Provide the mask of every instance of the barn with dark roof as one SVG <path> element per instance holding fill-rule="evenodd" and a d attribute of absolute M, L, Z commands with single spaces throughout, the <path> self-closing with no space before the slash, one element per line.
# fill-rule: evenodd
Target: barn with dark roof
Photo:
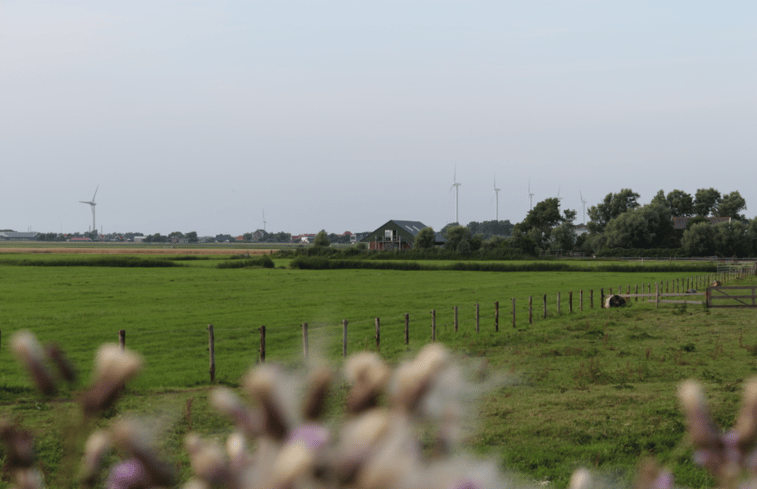
<path fill-rule="evenodd" d="M 361 242 L 367 243 L 370 250 L 407 249 L 412 249 L 416 234 L 417 235 L 422 228 L 429 227 L 419 221 L 391 220 L 386 223 L 374 231 L 363 238 Z M 437 234 L 437 242 L 440 238 Z"/>

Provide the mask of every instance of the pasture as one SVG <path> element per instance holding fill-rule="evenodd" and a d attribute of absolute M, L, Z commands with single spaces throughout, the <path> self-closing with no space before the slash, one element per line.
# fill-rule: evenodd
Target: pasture
<path fill-rule="evenodd" d="M 29 329 L 45 341 L 57 342 L 86 372 L 92 351 L 102 342 L 116 341 L 119 330 L 126 330 L 128 346 L 144 355 L 154 374 L 138 379 L 136 386 L 143 389 L 187 387 L 207 384 L 207 325 L 214 324 L 218 381 L 233 384 L 258 357 L 259 326 L 266 325 L 268 360 L 295 366 L 301 364 L 301 323 L 308 322 L 311 348 L 331 361 L 340 361 L 342 349 L 342 320 L 348 320 L 348 352 L 374 348 L 375 318 L 380 317 L 382 330 L 381 353 L 394 361 L 407 350 L 403 343 L 404 313 L 410 314 L 411 351 L 430 340 L 431 310 L 436 310 L 437 341 L 454 342 L 453 306 L 458 306 L 460 336 L 474 331 L 475 303 L 480 304 L 480 338 L 489 338 L 494 328 L 494 303 L 500 301 L 500 336 L 512 333 L 511 298 L 516 297 L 516 327 L 528 329 L 527 296 L 534 296 L 534 326 L 542 321 L 541 297 L 548 295 L 548 319 L 556 315 L 556 295 L 561 292 L 561 312 L 568 312 L 568 291 L 574 291 L 574 310 L 578 313 L 578 292 L 585 289 L 584 310 L 589 311 L 589 289 L 595 290 L 594 308 L 599 308 L 599 288 L 651 282 L 671 277 L 657 273 L 490 273 L 439 271 L 348 270 L 318 271 L 279 269 L 214 269 L 212 260 L 190 260 L 171 268 L 145 268 L 90 266 L 2 266 L 0 285 L 4 305 L 0 311 L 0 329 L 6 337 L 18 330 Z M 11 358 L 0 355 L 0 385 L 19 387 L 26 382 Z M 64 260 L 84 260 L 88 257 L 71 256 Z"/>
<path fill-rule="evenodd" d="M 182 266 L 165 268 L 0 265 L 0 329 L 3 333 L 0 360 L 0 414 L 29 423 L 40 435 L 41 459 L 47 461 L 50 477 L 65 481 L 68 474 L 60 467 L 65 445 L 56 429 L 61 409 L 76 411 L 69 401 L 73 393 L 62 393 L 55 399 L 45 399 L 35 392 L 6 347 L 13 331 L 29 329 L 43 342 L 56 342 L 80 369 L 86 382 L 98 344 L 117 341 L 118 330 L 126 330 L 126 346 L 144 355 L 148 369 L 129 385 L 130 394 L 112 415 L 128 412 L 160 417 L 161 441 L 180 467 L 185 463 L 180 437 L 189 429 L 217 437 L 229 431 L 228 424 L 208 409 L 208 324 L 215 325 L 216 382 L 236 387 L 243 372 L 258 361 L 259 326 L 267 326 L 266 359 L 296 370 L 303 368 L 301 324 L 308 321 L 311 353 L 338 368 L 342 362 L 342 320 L 348 319 L 348 353 L 375 348 L 375 317 L 381 318 L 381 354 L 394 365 L 430 340 L 431 310 L 436 310 L 437 340 L 449 345 L 476 376 L 489 383 L 471 417 L 467 446 L 500 459 L 503 468 L 525 475 L 528 479 L 564 488 L 573 469 L 583 465 L 625 483 L 639 458 L 651 454 L 674 469 L 679 484 L 703 488 L 713 483 L 702 470 L 693 466 L 675 396 L 676 385 L 684 378 L 697 378 L 704 381 L 718 422 L 729 427 L 738 407 L 742 382 L 757 372 L 757 339 L 754 310 L 708 310 L 701 306 L 660 306 L 633 301 L 624 309 L 599 310 L 598 289 L 686 278 L 690 274 L 663 272 L 488 272 L 359 270 L 217 269 L 212 266 L 227 257 L 179 261 Z M 410 314 L 410 344 L 403 344 L 404 314 Z M 527 296 L 535 297 L 534 322 L 528 325 Z M 548 317 L 542 320 L 539 297 L 549 296 Z M 494 331 L 493 304 L 500 301 L 499 333 Z M 511 326 L 510 298 L 516 297 L 516 327 Z M 480 303 L 480 333 L 475 333 L 475 303 Z M 577 291 L 585 290 L 584 312 L 578 311 Z M 453 329 L 453 306 L 459 307 L 459 331 Z M 574 313 L 568 313 L 567 295 L 574 291 Z M 556 314 L 555 298 L 559 291 L 563 301 L 560 315 Z M 594 310 L 588 307 L 588 290 L 595 290 Z"/>

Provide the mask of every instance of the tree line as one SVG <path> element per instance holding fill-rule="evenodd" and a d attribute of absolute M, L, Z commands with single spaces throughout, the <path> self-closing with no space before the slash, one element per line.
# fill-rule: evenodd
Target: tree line
<path fill-rule="evenodd" d="M 446 226 L 442 231 L 444 249 L 464 254 L 502 249 L 531 256 L 539 256 L 550 253 L 582 253 L 595 256 L 617 254 L 627 250 L 629 254 L 657 254 L 689 256 L 711 256 L 736 257 L 757 256 L 757 218 L 747 219 L 743 213 L 747 208 L 745 200 L 737 190 L 723 195 L 715 188 L 699 189 L 693 195 L 681 190 L 659 191 L 646 206 L 639 203 L 640 195 L 630 189 L 623 189 L 616 193 L 608 193 L 602 201 L 588 209 L 589 220 L 585 226 L 576 227 L 577 211 L 569 209 L 560 210 L 560 198 L 549 198 L 537 203 L 522 222 L 512 225 L 507 221 L 492 221 L 461 226 L 456 223 Z M 415 242 L 416 248 L 429 249 L 438 246 L 433 229 L 427 228 L 419 232 Z M 485 234 L 483 229 L 496 231 Z"/>

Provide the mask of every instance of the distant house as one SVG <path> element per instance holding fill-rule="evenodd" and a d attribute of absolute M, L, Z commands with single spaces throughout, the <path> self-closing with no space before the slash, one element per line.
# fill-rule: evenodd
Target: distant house
<path fill-rule="evenodd" d="M 579 236 L 583 234 L 587 234 L 589 232 L 586 224 L 577 224 L 573 228 L 577 236 Z"/>
<path fill-rule="evenodd" d="M 10 231 L 6 232 L 0 232 L 0 240 L 11 241 L 37 241 L 39 233 L 35 232 L 13 232 Z"/>
<path fill-rule="evenodd" d="M 416 235 L 424 228 L 428 226 L 418 221 L 390 220 L 379 228 L 365 236 L 360 241 L 368 244 L 370 250 L 407 249 L 412 249 Z"/>
<path fill-rule="evenodd" d="M 684 230 L 690 220 L 694 219 L 694 217 L 672 217 L 673 225 L 674 229 L 679 230 Z M 731 222 L 731 217 L 705 217 L 705 219 L 713 225 L 725 222 Z"/>
<path fill-rule="evenodd" d="M 316 236 L 316 234 L 309 233 L 305 233 L 305 234 L 296 235 L 292 235 L 291 237 L 291 241 L 295 243 L 311 243 L 314 239 Z"/>

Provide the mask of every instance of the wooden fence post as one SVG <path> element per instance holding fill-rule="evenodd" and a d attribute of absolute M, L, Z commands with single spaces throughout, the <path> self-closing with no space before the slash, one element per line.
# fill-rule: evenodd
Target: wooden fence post
<path fill-rule="evenodd" d="M 516 328 L 516 300 L 513 296 L 512 301 L 512 324 L 513 328 Z"/>
<path fill-rule="evenodd" d="M 594 305 L 594 298 L 593 289 L 590 289 L 590 309 L 593 309 Z"/>
<path fill-rule="evenodd" d="M 600 308 L 603 308 L 604 306 L 604 290 L 602 287 L 600 290 Z"/>
<path fill-rule="evenodd" d="M 436 319 L 435 310 L 432 310 L 431 313 L 432 320 L 431 327 L 431 338 L 432 342 L 436 342 Z"/>
<path fill-rule="evenodd" d="M 629 295 L 630 295 L 631 291 L 630 284 L 628 285 L 627 286 L 626 294 Z M 630 301 L 630 296 L 629 298 L 629 303 Z"/>
<path fill-rule="evenodd" d="M 495 310 L 495 332 L 499 332 L 499 301 L 494 302 Z"/>
<path fill-rule="evenodd" d="M 561 312 L 560 308 L 561 306 L 561 299 L 560 292 L 557 292 L 556 313 L 559 316 Z"/>
<path fill-rule="evenodd" d="M 265 335 L 266 327 L 263 325 L 261 325 L 260 330 L 260 363 L 264 363 L 265 361 L 266 352 L 265 339 Z"/>
<path fill-rule="evenodd" d="M 119 345 L 121 350 L 125 350 L 126 338 L 126 331 L 122 329 L 123 330 L 119 330 Z"/>
<path fill-rule="evenodd" d="M 656 283 L 655 293 L 656 303 L 656 308 L 659 308 L 660 294 L 659 287 L 659 283 L 660 282 Z"/>
<path fill-rule="evenodd" d="M 479 333 L 480 328 L 479 327 L 480 322 L 479 307 L 479 303 L 475 303 L 475 325 L 476 333 Z"/>
<path fill-rule="evenodd" d="M 579 293 L 579 299 L 580 311 L 583 312 L 583 305 L 584 301 L 583 290 L 581 289 Z"/>
<path fill-rule="evenodd" d="M 215 365 L 214 342 L 214 328 L 212 324 L 207 326 L 209 337 L 209 367 L 210 381 L 212 384 L 215 380 Z"/>
<path fill-rule="evenodd" d="M 343 357 L 347 357 L 347 328 L 348 322 L 345 318 L 343 321 L 343 336 L 342 340 L 343 346 Z"/>
<path fill-rule="evenodd" d="M 635 293 L 637 296 L 639 292 L 638 291 L 638 284 L 639 283 L 635 284 Z M 633 301 L 638 302 L 638 297 L 633 298 L 636 299 Z"/>
<path fill-rule="evenodd" d="M 453 313 L 454 319 L 454 332 L 457 333 L 458 331 L 458 306 L 454 306 L 453 308 L 454 314 Z"/>
<path fill-rule="evenodd" d="M 543 296 L 543 318 L 546 319 L 547 315 L 547 296 L 545 293 Z"/>
<path fill-rule="evenodd" d="M 302 325 L 303 350 L 304 358 L 307 359 L 308 357 L 308 346 L 309 348 L 308 339 L 308 322 L 303 322 Z"/>
<path fill-rule="evenodd" d="M 569 313 L 572 314 L 573 312 L 573 293 L 571 290 L 569 293 Z"/>
<path fill-rule="evenodd" d="M 528 320 L 529 324 L 532 324 L 533 318 L 532 314 L 533 310 L 532 308 L 533 298 L 532 296 L 529 296 L 528 305 Z"/>
<path fill-rule="evenodd" d="M 405 313 L 404 317 L 405 319 L 404 335 L 405 345 L 409 345 L 409 313 Z"/>
<path fill-rule="evenodd" d="M 376 317 L 375 320 L 375 332 L 376 350 L 380 352 L 380 318 Z"/>

